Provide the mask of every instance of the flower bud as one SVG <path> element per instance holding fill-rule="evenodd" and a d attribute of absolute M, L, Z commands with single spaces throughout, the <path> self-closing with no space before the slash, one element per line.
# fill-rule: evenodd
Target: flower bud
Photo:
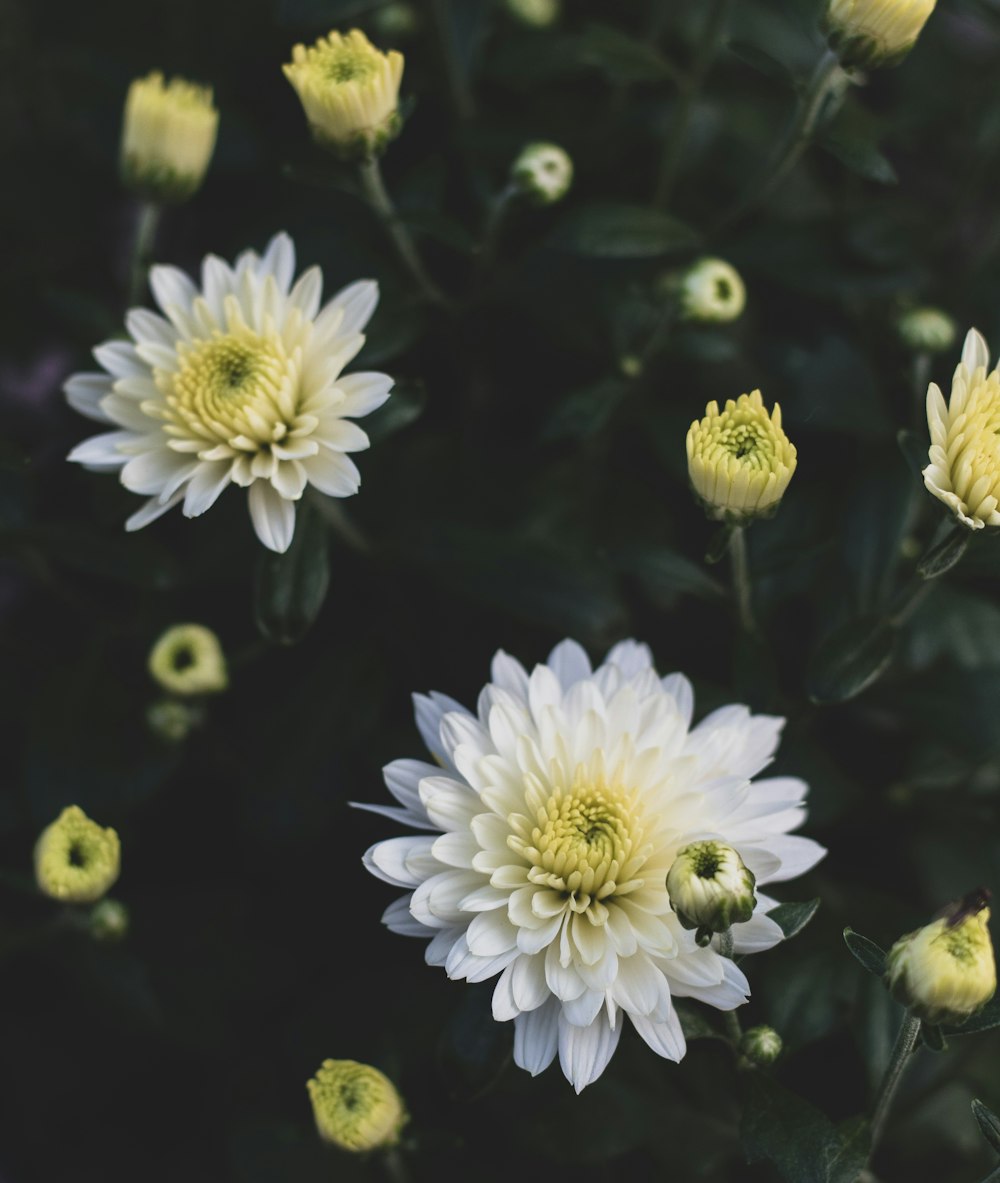
<path fill-rule="evenodd" d="M 746 298 L 745 285 L 737 270 L 722 259 L 708 257 L 698 260 L 680 278 L 678 297 L 682 316 L 689 320 L 708 323 L 724 323 L 737 319 L 744 310 Z"/>
<path fill-rule="evenodd" d="M 772 414 L 764 407 L 760 390 L 754 390 L 750 395 L 743 394 L 735 401 L 729 399 L 721 413 L 716 401 L 708 403 L 705 419 L 691 423 L 686 442 L 689 476 L 694 490 L 709 517 L 737 525 L 775 512 L 795 470 L 798 454 L 782 429 L 780 407 L 776 402 Z"/>
<path fill-rule="evenodd" d="M 192 730 L 202 722 L 203 714 L 199 708 L 191 703 L 171 698 L 163 698 L 152 703 L 147 709 L 146 718 L 149 729 L 158 738 L 168 744 L 175 744 L 184 741 Z"/>
<path fill-rule="evenodd" d="M 930 438 L 929 463 L 922 473 L 926 488 L 949 508 L 962 524 L 973 530 L 1000 525 L 1000 448 L 997 441 L 1000 428 L 1000 377 L 995 369 L 988 373 L 989 355 L 985 339 L 974 329 L 967 334 L 960 363 L 954 373 L 950 399 L 947 405 L 939 387 L 931 382 L 927 395 L 927 416 Z"/>
<path fill-rule="evenodd" d="M 990 914 L 987 892 L 980 890 L 949 906 L 928 925 L 902 937 L 894 944 L 887 957 L 885 981 L 894 998 L 909 1009 L 913 1015 L 928 1023 L 960 1024 L 980 1009 L 992 998 L 996 988 L 996 967 L 988 925 Z"/>
<path fill-rule="evenodd" d="M 736 850 L 721 841 L 707 840 L 689 844 L 679 851 L 667 876 L 666 885 L 672 907 L 685 929 L 698 929 L 701 937 L 726 931 L 734 924 L 750 920 L 756 905 L 754 893 L 755 877 L 745 865 Z"/>
<path fill-rule="evenodd" d="M 408 1118 L 400 1096 L 391 1081 L 374 1067 L 353 1061 L 327 1059 L 307 1085 L 319 1134 L 326 1141 L 346 1150 L 360 1152 L 393 1146 L 398 1143 L 401 1131 Z"/>
<path fill-rule="evenodd" d="M 120 841 L 114 829 L 103 828 L 88 818 L 80 808 L 74 805 L 63 810 L 59 817 L 44 830 L 37 841 L 34 852 L 35 877 L 38 887 L 47 896 L 67 903 L 91 903 L 100 899 L 117 880 L 120 870 Z"/>
<path fill-rule="evenodd" d="M 402 1 L 382 5 L 371 14 L 372 25 L 380 38 L 404 40 L 411 37 L 420 29 L 420 16 L 414 5 Z"/>
<path fill-rule="evenodd" d="M 561 0 L 506 0 L 506 8 L 509 14 L 517 21 L 523 25 L 535 28 L 545 28 L 550 26 L 558 19 L 561 9 Z"/>
<path fill-rule="evenodd" d="M 538 142 L 526 145 L 512 165 L 511 172 L 511 182 L 524 196 L 537 205 L 554 204 L 563 198 L 571 186 L 573 175 L 572 160 L 565 150 L 555 144 Z"/>
<path fill-rule="evenodd" d="M 936 0 L 829 0 L 823 24 L 832 49 L 836 52 L 843 66 L 865 68 L 896 65 L 904 59 L 913 46 L 935 6 Z"/>
<path fill-rule="evenodd" d="M 165 84 L 162 73 L 155 72 L 132 82 L 126 99 L 121 147 L 121 172 L 124 183 L 146 199 L 160 203 L 185 201 L 200 187 L 212 156 L 216 140 L 219 117 L 210 88 L 197 86 L 178 77 Z"/>
<path fill-rule="evenodd" d="M 902 341 L 907 347 L 916 352 L 941 352 L 950 348 L 954 343 L 957 331 L 954 321 L 943 311 L 931 307 L 912 308 L 900 315 L 897 321 L 897 330 Z"/>
<path fill-rule="evenodd" d="M 380 154 L 399 131 L 398 94 L 404 67 L 404 56 L 395 51 L 384 54 L 373 46 L 362 32 L 355 29 L 344 35 L 334 31 L 310 47 L 299 44 L 292 49 L 292 61 L 283 66 L 284 73 L 298 95 L 315 139 L 345 160 L 356 160 Z"/>
<path fill-rule="evenodd" d="M 148 667 L 154 679 L 165 689 L 175 694 L 185 696 L 219 692 L 226 689 L 228 681 L 225 659 L 218 638 L 209 628 L 196 624 L 182 624 L 171 627 L 158 640 L 149 654 Z"/>
<path fill-rule="evenodd" d="M 129 923 L 129 913 L 127 908 L 117 900 L 107 898 L 98 902 L 91 910 L 87 919 L 87 927 L 93 939 L 105 943 L 113 943 L 123 940 L 128 933 Z"/>
<path fill-rule="evenodd" d="M 754 1065 L 762 1067 L 768 1066 L 776 1061 L 782 1052 L 783 1044 L 781 1037 L 772 1027 L 762 1025 L 748 1029 L 741 1038 L 739 1050 L 744 1057 Z"/>

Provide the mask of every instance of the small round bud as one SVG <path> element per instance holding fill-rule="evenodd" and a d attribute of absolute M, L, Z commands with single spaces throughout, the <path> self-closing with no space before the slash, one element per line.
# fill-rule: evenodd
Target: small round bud
<path fill-rule="evenodd" d="M 571 159 L 564 149 L 555 144 L 538 142 L 526 145 L 512 165 L 511 172 L 511 183 L 527 198 L 537 205 L 553 204 L 562 199 L 570 188 L 573 176 L 573 165 Z"/>
<path fill-rule="evenodd" d="M 317 1073 L 307 1084 L 318 1132 L 324 1140 L 348 1151 L 362 1152 L 391 1147 L 398 1143 L 401 1131 L 408 1118 L 400 1096 L 391 1081 L 376 1068 L 350 1060 L 325 1060 Z"/>
<path fill-rule="evenodd" d="M 797 459 L 796 449 L 783 431 L 780 406 L 776 403 L 772 413 L 766 410 L 759 389 L 727 402 L 721 412 L 716 401 L 708 403 L 705 418 L 692 423 L 686 441 L 689 477 L 695 493 L 710 518 L 738 525 L 775 512 L 795 470 Z"/>
<path fill-rule="evenodd" d="M 996 966 L 988 925 L 990 914 L 987 891 L 977 891 L 945 909 L 928 925 L 902 937 L 894 944 L 887 957 L 885 979 L 891 994 L 916 1017 L 931 1024 L 960 1024 L 984 1006 L 994 995 L 996 988 Z"/>
<path fill-rule="evenodd" d="M 954 344 L 957 334 L 956 324 L 946 313 L 936 308 L 912 308 L 900 315 L 896 325 L 900 338 L 907 347 L 916 352 L 942 352 L 947 350 Z"/>
<path fill-rule="evenodd" d="M 748 1029 L 742 1036 L 739 1049 L 742 1055 L 754 1065 L 764 1067 L 774 1063 L 781 1054 L 783 1047 L 782 1039 L 772 1027 L 762 1025 Z"/>
<path fill-rule="evenodd" d="M 823 24 L 831 46 L 844 66 L 865 68 L 896 65 L 903 60 L 912 48 L 934 8 L 937 0 L 829 0 Z"/>
<path fill-rule="evenodd" d="M 225 659 L 218 638 L 209 628 L 196 624 L 180 624 L 170 628 L 159 638 L 149 655 L 148 668 L 154 679 L 165 689 L 175 694 L 185 696 L 219 692 L 226 689 L 228 681 Z"/>
<path fill-rule="evenodd" d="M 420 27 L 420 17 L 416 8 L 411 3 L 398 2 L 385 4 L 374 11 L 371 17 L 373 27 L 379 37 L 388 40 L 402 40 L 412 37 Z"/>
<path fill-rule="evenodd" d="M 315 139 L 345 160 L 356 160 L 380 154 L 399 131 L 398 94 L 404 67 L 404 56 L 395 51 L 383 53 L 373 46 L 362 32 L 355 29 L 344 35 L 334 31 L 308 48 L 301 44 L 293 46 L 292 61 L 283 66 L 284 73 L 298 95 Z"/>
<path fill-rule="evenodd" d="M 644 366 L 642 358 L 635 354 L 625 354 L 619 360 L 619 370 L 623 376 L 632 379 L 641 376 L 644 370 Z"/>
<path fill-rule="evenodd" d="M 754 892 L 755 878 L 734 848 L 720 841 L 708 840 L 689 844 L 679 851 L 667 876 L 666 885 L 672 907 L 685 929 L 698 929 L 700 934 L 725 932 L 734 924 L 749 921 L 756 906 Z"/>
<path fill-rule="evenodd" d="M 176 77 L 166 84 L 162 73 L 155 72 L 132 83 L 126 99 L 121 148 L 121 172 L 124 183 L 145 198 L 157 202 L 180 202 L 191 196 L 201 185 L 213 153 L 217 134 L 219 114 L 213 103 L 212 91 Z"/>
<path fill-rule="evenodd" d="M 105 943 L 115 943 L 124 939 L 128 932 L 129 924 L 129 913 L 127 908 L 117 900 L 107 898 L 100 901 L 91 909 L 87 921 L 87 927 L 93 939 Z"/>
<path fill-rule="evenodd" d="M 35 877 L 38 887 L 47 896 L 67 903 L 91 903 L 100 899 L 117 880 L 120 870 L 120 841 L 114 829 L 103 828 L 88 818 L 81 808 L 74 805 L 63 810 L 59 817 L 44 830 L 37 841 L 34 852 Z"/>
<path fill-rule="evenodd" d="M 561 0 L 506 0 L 506 9 L 510 16 L 523 25 L 534 28 L 545 28 L 551 26 L 559 18 L 561 10 Z"/>
<path fill-rule="evenodd" d="M 154 702 L 147 708 L 146 717 L 150 731 L 165 743 L 172 744 L 183 742 L 194 728 L 201 723 L 203 716 L 202 711 L 194 704 L 172 698 L 163 698 Z"/>
<path fill-rule="evenodd" d="M 746 299 L 745 285 L 739 273 L 728 263 L 721 259 L 706 257 L 697 261 L 680 277 L 678 294 L 681 313 L 685 319 L 707 323 L 723 323 L 732 321 L 739 317 L 744 310 Z"/>

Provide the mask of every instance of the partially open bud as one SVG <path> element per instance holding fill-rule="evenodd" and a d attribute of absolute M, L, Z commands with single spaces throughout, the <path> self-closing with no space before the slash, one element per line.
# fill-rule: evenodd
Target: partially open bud
<path fill-rule="evenodd" d="M 543 28 L 551 26 L 559 17 L 561 8 L 561 0 L 506 0 L 506 8 L 509 14 L 518 22 L 528 27 Z"/>
<path fill-rule="evenodd" d="M 858 66 L 865 68 L 896 65 L 903 60 L 912 48 L 934 8 L 937 0 L 830 0 L 823 23 L 831 45 L 844 67 Z"/>
<path fill-rule="evenodd" d="M 202 183 L 214 150 L 219 118 L 210 89 L 176 78 L 165 84 L 162 73 L 155 72 L 131 84 L 126 100 L 121 148 L 121 171 L 124 182 L 146 199 L 161 203 L 183 201 L 192 195 Z"/>
<path fill-rule="evenodd" d="M 400 1096 L 391 1081 L 376 1068 L 351 1060 L 325 1060 L 317 1073 L 307 1084 L 318 1131 L 324 1140 L 348 1151 L 362 1152 L 391 1147 L 398 1143 L 401 1131 L 408 1118 Z"/>
<path fill-rule="evenodd" d="M 34 852 L 35 877 L 38 887 L 47 896 L 67 903 L 91 903 L 100 899 L 117 880 L 120 870 L 120 841 L 114 829 L 102 827 L 88 818 L 81 808 L 74 805 L 63 810 L 59 817 L 44 830 L 37 841 Z"/>
<path fill-rule="evenodd" d="M 754 893 L 755 878 L 734 848 L 720 841 L 706 840 L 687 845 L 679 851 L 667 876 L 666 885 L 672 907 L 684 928 L 699 930 L 699 939 L 706 943 L 712 933 L 726 932 L 733 925 L 750 920 L 756 905 Z"/>
<path fill-rule="evenodd" d="M 748 1029 L 742 1036 L 739 1049 L 742 1055 L 755 1066 L 765 1067 L 775 1062 L 782 1052 L 783 1044 L 781 1037 L 772 1027 L 762 1025 Z"/>
<path fill-rule="evenodd" d="M 332 32 L 309 47 L 299 44 L 292 49 L 292 62 L 283 66 L 284 73 L 297 93 L 315 139 L 345 160 L 356 160 L 380 154 L 399 131 L 398 94 L 404 66 L 403 55 L 395 51 L 383 53 L 371 44 L 363 32 L 355 29 L 344 35 Z"/>
<path fill-rule="evenodd" d="M 705 419 L 691 423 L 686 442 L 689 476 L 694 490 L 709 517 L 738 525 L 775 512 L 795 470 L 798 455 L 782 428 L 780 407 L 776 402 L 772 414 L 766 410 L 759 389 L 727 402 L 721 413 L 716 401 L 708 403 Z"/>
<path fill-rule="evenodd" d="M 219 692 L 227 688 L 228 682 L 226 663 L 218 638 L 209 628 L 196 624 L 182 624 L 171 627 L 158 639 L 149 656 L 148 667 L 152 676 L 165 689 L 181 696 L 198 695 Z"/>
<path fill-rule="evenodd" d="M 554 204 L 563 198 L 571 186 L 573 175 L 572 160 L 565 150 L 555 144 L 538 142 L 526 145 L 511 166 L 511 182 L 526 198 L 538 205 Z"/>
<path fill-rule="evenodd" d="M 944 311 L 931 307 L 911 308 L 901 314 L 897 321 L 897 330 L 902 341 L 910 349 L 916 352 L 942 352 L 950 348 L 954 343 L 957 332 L 955 322 Z"/>
<path fill-rule="evenodd" d="M 928 925 L 902 937 L 894 944 L 887 957 L 885 981 L 893 996 L 915 1016 L 928 1023 L 960 1024 L 984 1006 L 993 996 L 996 989 L 996 968 L 989 928 L 989 893 L 979 890 L 945 909 Z"/>
<path fill-rule="evenodd" d="M 685 319 L 708 323 L 724 323 L 737 319 L 744 310 L 746 299 L 745 286 L 741 277 L 734 267 L 722 259 L 707 257 L 697 261 L 680 277 L 678 295 L 681 313 Z"/>
<path fill-rule="evenodd" d="M 127 908 L 117 900 L 107 898 L 98 902 L 91 910 L 87 919 L 87 927 L 93 939 L 103 943 L 113 943 L 123 940 L 128 933 L 129 915 Z"/>

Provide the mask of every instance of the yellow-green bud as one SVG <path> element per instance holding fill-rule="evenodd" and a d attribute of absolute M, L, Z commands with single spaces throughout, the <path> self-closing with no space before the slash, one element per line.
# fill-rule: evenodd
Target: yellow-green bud
<path fill-rule="evenodd" d="M 727 262 L 718 258 L 706 257 L 697 261 L 682 276 L 679 283 L 679 303 L 682 316 L 686 319 L 706 323 L 724 323 L 737 319 L 744 310 L 746 299 L 745 285 L 739 273 Z"/>
<path fill-rule="evenodd" d="M 830 0 L 823 23 L 831 46 L 845 67 L 859 66 L 865 68 L 896 65 L 903 60 L 912 48 L 934 8 L 937 0 Z"/>
<path fill-rule="evenodd" d="M 149 655 L 148 668 L 154 679 L 165 689 L 175 694 L 185 696 L 215 693 L 226 689 L 228 682 L 226 663 L 218 638 L 209 628 L 196 624 L 180 624 L 170 628 L 158 639 Z"/>
<path fill-rule="evenodd" d="M 924 1022 L 959 1024 L 981 1009 L 994 995 L 997 983 L 995 959 L 988 927 L 989 918 L 988 893 L 979 890 L 947 908 L 929 924 L 900 938 L 893 946 L 887 957 L 885 981 L 894 998 Z"/>
<path fill-rule="evenodd" d="M 411 38 L 420 28 L 420 16 L 416 8 L 411 3 L 397 2 L 383 5 L 372 13 L 371 18 L 373 27 L 379 37 L 393 40 Z"/>
<path fill-rule="evenodd" d="M 181 743 L 197 725 L 202 722 L 203 712 L 196 704 L 171 698 L 163 698 L 154 702 L 147 708 L 146 717 L 150 731 L 160 739 L 169 744 Z"/>
<path fill-rule="evenodd" d="M 380 154 L 399 131 L 398 94 L 404 67 L 404 56 L 395 51 L 383 53 L 371 44 L 363 32 L 356 29 L 344 35 L 334 31 L 308 48 L 301 44 L 293 46 L 292 61 L 283 66 L 284 73 L 297 93 L 315 139 L 344 159 L 353 160 Z"/>
<path fill-rule="evenodd" d="M 527 198 L 535 204 L 541 205 L 554 204 L 563 198 L 571 186 L 573 175 L 573 166 L 571 158 L 563 148 L 551 143 L 538 142 L 526 145 L 512 165 L 511 172 L 511 183 Z"/>
<path fill-rule="evenodd" d="M 307 1084 L 318 1131 L 324 1140 L 348 1151 L 362 1152 L 391 1147 L 398 1143 L 401 1131 L 408 1118 L 400 1096 L 391 1081 L 376 1068 L 351 1060 L 325 1060 L 317 1073 Z"/>
<path fill-rule="evenodd" d="M 114 829 L 103 828 L 88 818 L 81 808 L 75 805 L 66 808 L 55 821 L 43 830 L 35 846 L 34 859 L 36 882 L 41 891 L 52 898 L 69 903 L 91 903 L 100 899 L 117 880 L 120 870 L 120 841 Z"/>
<path fill-rule="evenodd" d="M 955 342 L 957 331 L 955 322 L 943 311 L 930 307 L 909 309 L 900 315 L 897 321 L 897 330 L 901 339 L 906 346 L 916 352 L 942 352 L 948 350 Z"/>
<path fill-rule="evenodd" d="M 721 413 L 715 400 L 707 405 L 705 419 L 691 423 L 686 442 L 689 476 L 694 490 L 709 517 L 738 525 L 775 512 L 795 470 L 798 455 L 782 428 L 780 406 L 776 403 L 771 413 L 764 407 L 760 390 L 727 401 Z"/>
<path fill-rule="evenodd" d="M 106 943 L 114 943 L 122 940 L 127 935 L 129 926 L 129 913 L 125 905 L 114 899 L 107 898 L 100 901 L 92 908 L 87 919 L 87 923 L 90 934 L 95 940 Z"/>
<path fill-rule="evenodd" d="M 706 943 L 712 933 L 726 932 L 733 924 L 749 921 L 756 906 L 754 892 L 755 878 L 734 848 L 720 841 L 706 840 L 689 844 L 679 851 L 667 876 L 666 885 L 671 905 L 685 929 L 699 929 L 699 938 Z"/>
<path fill-rule="evenodd" d="M 762 1025 L 748 1029 L 743 1035 L 740 1042 L 740 1052 L 752 1064 L 763 1067 L 774 1063 L 782 1053 L 783 1045 L 781 1037 L 772 1027 Z"/>
<path fill-rule="evenodd" d="M 162 73 L 154 72 L 130 84 L 125 106 L 121 148 L 121 170 L 123 182 L 145 198 L 157 202 L 178 202 L 189 198 L 202 183 L 214 150 L 219 117 L 210 88 L 197 86 L 178 77 L 165 84 Z"/>
<path fill-rule="evenodd" d="M 506 0 L 506 7 L 509 14 L 520 23 L 528 27 L 541 28 L 549 27 L 558 19 L 561 9 L 561 0 Z"/>

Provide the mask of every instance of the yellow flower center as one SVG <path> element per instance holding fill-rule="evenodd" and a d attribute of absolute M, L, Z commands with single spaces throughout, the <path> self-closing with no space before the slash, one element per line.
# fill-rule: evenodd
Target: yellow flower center
<path fill-rule="evenodd" d="M 775 465 L 777 457 L 777 442 L 769 421 L 738 407 L 731 411 L 725 410 L 709 427 L 702 445 L 702 454 L 713 459 L 720 453 L 728 454 L 749 467 L 769 472 Z"/>
<path fill-rule="evenodd" d="M 294 422 L 298 392 L 299 360 L 297 353 L 289 355 L 281 338 L 275 334 L 258 334 L 244 327 L 225 333 L 218 332 L 209 339 L 179 346 L 181 364 L 177 373 L 155 372 L 156 381 L 164 393 L 177 433 L 232 444 L 247 452 L 283 440 Z"/>
<path fill-rule="evenodd" d="M 324 73 L 328 79 L 338 84 L 353 81 L 362 81 L 376 72 L 380 56 L 376 53 L 367 53 L 345 43 L 338 46 L 330 46 L 319 53 L 314 65 Z"/>

